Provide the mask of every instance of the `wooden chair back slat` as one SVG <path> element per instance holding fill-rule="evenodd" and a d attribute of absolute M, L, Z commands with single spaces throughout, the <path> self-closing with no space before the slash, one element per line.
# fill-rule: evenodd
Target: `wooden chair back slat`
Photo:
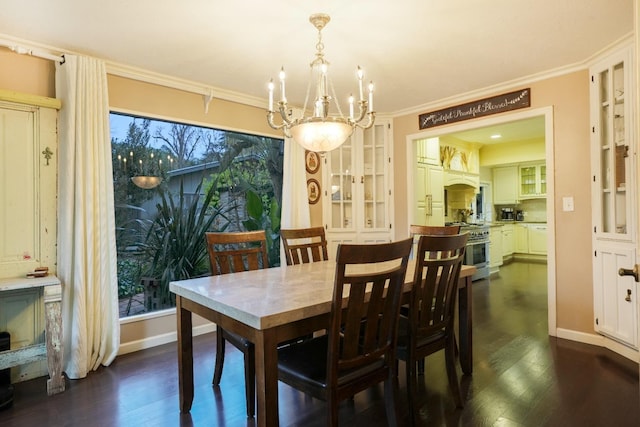
<path fill-rule="evenodd" d="M 323 227 L 312 227 L 301 229 L 281 229 L 280 234 L 284 246 L 287 265 L 291 265 L 328 260 L 327 244 Z"/>
<path fill-rule="evenodd" d="M 213 275 L 227 274 L 241 271 L 256 270 L 262 268 L 269 268 L 266 243 L 266 235 L 264 230 L 257 231 L 214 233 L 206 233 L 207 248 L 209 256 L 211 271 Z"/>

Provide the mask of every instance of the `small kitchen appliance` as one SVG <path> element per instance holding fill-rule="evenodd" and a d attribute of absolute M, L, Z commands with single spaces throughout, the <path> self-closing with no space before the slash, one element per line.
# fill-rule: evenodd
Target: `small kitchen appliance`
<path fill-rule="evenodd" d="M 506 207 L 508 208 L 501 208 L 501 220 L 514 220 L 514 208 L 510 207 Z"/>

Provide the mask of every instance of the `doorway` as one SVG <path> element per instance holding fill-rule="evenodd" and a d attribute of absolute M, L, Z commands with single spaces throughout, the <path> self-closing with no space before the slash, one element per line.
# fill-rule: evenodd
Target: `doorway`
<path fill-rule="evenodd" d="M 556 336 L 556 280 L 555 267 L 556 263 L 555 244 L 555 219 L 554 215 L 555 207 L 554 199 L 555 193 L 554 178 L 553 173 L 554 169 L 553 110 L 553 106 L 501 115 L 497 117 L 491 117 L 467 123 L 463 122 L 443 128 L 436 128 L 408 136 L 407 161 L 407 199 L 408 203 L 407 210 L 407 223 L 411 224 L 414 220 L 414 207 L 416 203 L 414 199 L 414 173 L 417 156 L 417 141 L 429 138 L 441 137 L 446 135 L 478 129 L 507 124 L 521 120 L 539 117 L 544 119 L 545 162 L 547 171 L 546 182 L 546 216 L 548 233 L 547 238 L 547 265 L 548 331 L 549 335 Z"/>

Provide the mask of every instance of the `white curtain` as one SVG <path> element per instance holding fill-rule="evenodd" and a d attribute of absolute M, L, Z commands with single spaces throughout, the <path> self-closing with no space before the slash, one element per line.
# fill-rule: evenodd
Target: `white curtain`
<path fill-rule="evenodd" d="M 58 255 L 57 273 L 63 284 L 63 301 L 64 371 L 72 379 L 82 378 L 101 365 L 109 365 L 117 355 L 120 338 L 117 281 L 114 209 L 108 98 L 105 64 L 97 59 L 66 54 L 64 64 L 56 64 L 56 95 L 62 102 L 59 124 Z"/>
<path fill-rule="evenodd" d="M 311 224 L 306 181 L 305 154 L 305 150 L 291 138 L 285 138 L 284 148 L 283 187 L 281 215 L 281 228 L 309 228 Z M 281 243 L 281 260 L 285 260 L 283 245 Z"/>

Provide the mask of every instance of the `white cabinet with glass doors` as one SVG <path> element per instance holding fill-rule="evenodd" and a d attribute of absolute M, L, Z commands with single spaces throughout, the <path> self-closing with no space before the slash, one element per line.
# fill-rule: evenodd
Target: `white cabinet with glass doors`
<path fill-rule="evenodd" d="M 391 199 L 391 177 L 392 173 L 391 150 L 389 141 L 390 123 L 378 119 L 372 128 L 365 130 L 357 129 L 344 144 L 324 156 L 325 166 L 323 170 L 323 218 L 330 252 L 334 254 L 339 243 L 372 243 L 389 242 L 392 238 Z"/>
<path fill-rule="evenodd" d="M 633 51 L 631 45 L 612 54 L 590 68 L 591 144 L 593 248 L 594 316 L 594 329 L 600 333 L 633 348 L 638 348 L 636 329 L 637 323 L 637 294 L 638 286 L 633 277 L 620 277 L 617 272 L 622 268 L 631 270 L 637 262 L 636 237 L 635 229 L 637 213 L 636 198 L 636 143 L 632 125 L 635 112 L 632 60 Z"/>
<path fill-rule="evenodd" d="M 539 164 L 528 164 L 519 166 L 519 198 L 522 199 L 539 198 L 546 197 L 546 166 L 543 162 Z"/>

